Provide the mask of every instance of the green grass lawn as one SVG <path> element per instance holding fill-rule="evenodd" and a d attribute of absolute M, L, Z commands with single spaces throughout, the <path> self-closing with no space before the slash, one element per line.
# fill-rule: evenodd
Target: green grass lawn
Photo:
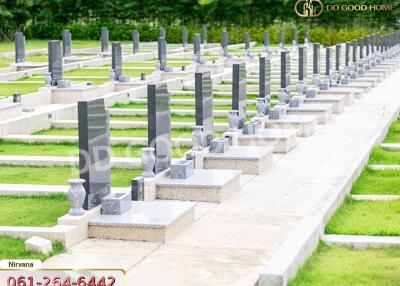
<path fill-rule="evenodd" d="M 65 72 L 64 75 L 66 77 L 72 76 L 79 77 L 92 77 L 90 76 L 97 77 L 95 76 L 102 77 L 108 77 L 109 71 L 108 69 L 87 69 L 83 68 L 85 69 L 79 69 Z M 130 70 L 124 69 L 123 71 L 123 75 L 133 77 L 137 77 L 141 75 L 141 73 L 151 74 L 155 70 L 139 70 L 141 69 L 134 70 Z M 86 80 L 90 81 L 90 78 Z"/>
<path fill-rule="evenodd" d="M 365 235 L 390 236 L 400 236 L 400 200 L 378 201 L 358 201 L 350 198 L 346 198 L 342 206 L 338 209 L 329 222 L 326 227 L 325 233 L 330 234 L 342 234 Z"/>
<path fill-rule="evenodd" d="M 365 168 L 355 182 L 352 187 L 352 194 L 375 195 L 400 195 L 400 170 L 374 170 L 367 168 Z"/>
<path fill-rule="evenodd" d="M 118 103 L 113 106 L 113 108 L 124 108 L 143 109 L 147 109 L 147 104 L 143 103 L 139 103 L 119 104 Z M 195 110 L 195 105 L 177 104 L 171 104 L 171 109 L 182 109 Z M 213 109 L 216 110 L 230 110 L 232 109 L 230 105 L 213 105 Z M 251 105 L 249 104 L 246 106 L 247 110 L 254 110 L 256 109 L 256 105 Z"/>
<path fill-rule="evenodd" d="M 60 253 L 64 251 L 64 246 L 60 243 L 53 243 L 53 251 L 48 255 L 49 256 L 34 252 L 26 252 L 24 244 L 24 240 L 2 236 L 0 236 L 0 259 L 38 259 L 44 261 L 50 256 Z"/>
<path fill-rule="evenodd" d="M 40 156 L 71 156 L 78 157 L 79 153 L 77 144 L 65 142 L 66 143 L 46 143 L 42 142 L 32 143 L 15 142 L 7 141 L 0 140 L 0 155 L 17 155 Z M 120 144 L 111 147 L 111 157 L 141 157 L 141 148 L 146 146 L 131 146 Z M 190 148 L 186 147 L 181 147 L 179 148 L 172 148 L 172 156 L 175 158 L 179 158 L 183 156 L 185 152 Z"/>
<path fill-rule="evenodd" d="M 375 147 L 372 151 L 372 152 L 369 159 L 369 164 L 376 164 L 381 165 L 379 164 L 388 165 L 400 165 L 400 152 L 392 151 L 385 150 L 379 147 Z"/>
<path fill-rule="evenodd" d="M 92 48 L 96 47 L 100 47 L 100 41 L 86 40 L 73 40 L 72 43 L 72 48 L 75 49 Z M 28 50 L 43 49 L 43 48 L 47 49 L 48 45 L 48 40 L 26 40 L 26 50 Z M 1 42 L 0 45 L 0 52 L 13 52 L 15 49 L 15 45 L 13 41 L 9 41 L 11 42 Z"/>
<path fill-rule="evenodd" d="M 110 116 L 111 121 L 112 120 L 121 121 L 147 121 L 147 116 L 145 115 L 136 115 L 132 116 L 130 115 L 128 116 Z M 171 118 L 173 122 L 195 122 L 195 116 L 188 116 L 190 115 L 184 116 L 173 114 L 172 114 Z M 215 117 L 214 116 L 213 121 L 219 123 L 227 123 L 228 121 L 227 115 L 226 117 Z M 247 116 L 247 120 L 250 120 L 252 116 Z"/>
<path fill-rule="evenodd" d="M 66 214 L 71 207 L 66 195 L 62 194 L 55 194 L 57 195 L 45 196 L 31 196 L 27 197 L 21 196 L 0 196 L 0 225 L 5 226 L 23 226 L 46 227 L 56 226 L 58 218 Z"/>
<path fill-rule="evenodd" d="M 44 81 L 43 79 L 43 84 L 29 83 L 31 84 L 22 83 L 24 84 L 14 83 L 0 83 L 0 97 L 6 97 L 10 96 L 15 93 L 26 94 L 37 92 L 39 88 L 44 86 Z"/>
<path fill-rule="evenodd" d="M 193 94 L 181 94 L 177 95 L 171 95 L 171 99 L 195 99 L 195 95 Z M 218 100 L 222 99 L 223 100 L 231 100 L 232 97 L 229 95 L 220 95 L 214 94 L 213 97 L 213 99 Z M 255 100 L 258 96 L 258 94 L 252 93 L 248 93 L 246 96 L 247 99 L 251 99 Z"/>
<path fill-rule="evenodd" d="M 400 143 L 400 119 L 399 119 L 392 123 L 392 124 L 389 129 L 385 139 L 384 142 L 387 143 Z"/>
<path fill-rule="evenodd" d="M 17 184 L 62 185 L 68 185 L 68 180 L 72 178 L 79 178 L 79 170 L 74 167 L 32 167 L 20 166 L 0 165 L 0 184 Z M 142 171 L 141 169 L 126 169 L 112 168 L 112 186 L 117 187 L 129 187 L 131 184 L 131 179 L 141 175 Z"/>
<path fill-rule="evenodd" d="M 341 246 L 329 246 L 321 242 L 316 252 L 308 259 L 303 267 L 298 272 L 296 276 L 289 284 L 291 286 L 347 286 L 352 285 L 375 286 L 395 286 L 399 285 L 400 277 L 399 264 L 400 266 L 400 248 L 394 248 L 358 250 L 352 248 Z"/>
<path fill-rule="evenodd" d="M 146 137 L 147 139 L 148 134 L 148 130 L 144 128 L 135 128 L 133 129 L 111 129 L 110 132 L 111 137 Z M 67 136 L 78 136 L 78 129 L 74 128 L 69 129 L 57 128 L 50 128 L 52 129 L 41 130 L 32 134 L 37 135 L 46 135 Z M 171 136 L 174 138 L 187 138 L 192 136 L 192 129 L 188 128 L 178 128 L 171 130 Z"/>
<path fill-rule="evenodd" d="M 127 62 L 123 62 L 123 67 L 150 67 L 155 68 L 156 64 L 156 60 L 152 61 L 143 61 Z M 167 65 L 170 67 L 178 67 L 190 65 L 193 62 L 190 60 L 179 60 L 179 62 L 175 63 L 176 62 L 172 63 L 169 61 L 167 61 Z"/>

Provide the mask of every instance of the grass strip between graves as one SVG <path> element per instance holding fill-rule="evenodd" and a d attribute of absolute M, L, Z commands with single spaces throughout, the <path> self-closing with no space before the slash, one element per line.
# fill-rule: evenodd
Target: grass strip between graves
<path fill-rule="evenodd" d="M 400 170 L 373 170 L 369 168 L 365 168 L 355 182 L 352 187 L 352 194 L 371 195 L 400 195 Z"/>

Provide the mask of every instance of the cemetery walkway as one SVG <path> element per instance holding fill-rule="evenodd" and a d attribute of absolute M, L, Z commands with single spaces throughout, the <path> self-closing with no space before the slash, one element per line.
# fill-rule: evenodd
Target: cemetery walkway
<path fill-rule="evenodd" d="M 127 286 L 153 286 L 208 285 L 229 286 L 254 285 L 260 273 L 266 271 L 266 263 L 284 262 L 289 260 L 310 233 L 323 230 L 322 222 L 337 207 L 364 164 L 371 148 L 385 133 L 391 120 L 397 116 L 400 103 L 400 71 L 397 71 L 352 106 L 346 106 L 345 111 L 325 126 L 319 126 L 317 131 L 313 136 L 306 138 L 298 138 L 298 146 L 287 155 L 275 155 L 274 164 L 260 176 L 243 176 L 241 191 L 219 205 L 203 203 L 198 204 L 196 210 L 197 222 L 163 245 L 156 243 L 101 240 L 87 240 L 74 247 L 70 253 L 53 257 L 44 263 L 44 267 L 103 268 L 122 268 L 127 270 Z"/>

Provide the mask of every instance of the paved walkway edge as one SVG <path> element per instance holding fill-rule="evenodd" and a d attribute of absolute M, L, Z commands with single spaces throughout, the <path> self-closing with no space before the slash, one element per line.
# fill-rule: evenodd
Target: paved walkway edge
<path fill-rule="evenodd" d="M 374 146 L 380 144 L 383 140 L 391 123 L 397 119 L 400 109 L 400 105 L 390 110 L 392 116 L 387 116 L 384 124 L 377 126 L 375 133 L 375 137 L 371 137 L 369 141 L 365 142 L 364 149 L 359 151 L 359 159 L 354 162 L 354 166 L 347 175 L 344 183 L 338 182 L 338 185 L 334 186 L 336 194 L 335 200 L 333 200 L 326 205 L 321 207 L 320 211 L 303 219 L 300 225 L 289 237 L 268 261 L 260 272 L 259 277 L 258 286 L 280 286 L 287 285 L 289 280 L 295 276 L 299 268 L 303 265 L 306 260 L 316 249 L 320 239 L 324 232 L 325 225 L 331 216 L 341 204 L 348 193 L 350 192 L 352 184 L 359 175 L 368 161 L 370 152 Z"/>
<path fill-rule="evenodd" d="M 354 247 L 358 249 L 374 248 L 391 247 L 395 246 L 396 247 L 400 246 L 400 237 L 392 236 L 376 236 L 354 235 L 324 235 L 321 239 L 330 245 L 336 244 L 337 245 L 345 245 Z"/>

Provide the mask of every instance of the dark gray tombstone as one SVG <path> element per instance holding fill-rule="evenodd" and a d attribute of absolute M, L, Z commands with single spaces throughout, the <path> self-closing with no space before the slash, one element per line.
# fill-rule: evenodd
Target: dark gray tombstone
<path fill-rule="evenodd" d="M 271 67 L 270 58 L 268 57 L 260 57 L 259 60 L 259 97 L 264 98 L 270 98 L 271 96 Z"/>
<path fill-rule="evenodd" d="M 201 28 L 201 43 L 203 44 L 207 44 L 207 25 L 205 24 L 203 24 Z"/>
<path fill-rule="evenodd" d="M 21 63 L 25 62 L 25 37 L 23 33 L 21 32 L 16 32 L 14 37 L 15 43 L 15 59 L 16 63 Z"/>
<path fill-rule="evenodd" d="M 109 125 L 108 114 L 105 109 L 103 98 L 92 100 L 78 102 L 78 118 L 79 140 L 79 156 L 80 178 L 85 180 L 84 187 L 86 191 L 86 195 L 84 205 L 84 209 L 89 210 L 101 204 L 102 198 L 111 193 L 111 177 L 110 154 Z"/>
<path fill-rule="evenodd" d="M 309 43 L 310 41 L 310 30 L 309 26 L 306 26 L 305 29 L 305 43 Z"/>
<path fill-rule="evenodd" d="M 363 59 L 364 53 L 364 38 L 362 37 L 360 37 L 359 42 L 359 58 L 362 59 Z"/>
<path fill-rule="evenodd" d="M 63 79 L 63 62 L 60 41 L 56 40 L 53 41 L 49 41 L 48 44 L 48 71 L 51 75 L 52 78 L 51 83 L 52 86 L 56 86 L 58 81 Z"/>
<path fill-rule="evenodd" d="M 250 36 L 248 32 L 247 31 L 244 35 L 245 41 L 245 49 L 248 50 L 250 49 Z"/>
<path fill-rule="evenodd" d="M 142 177 L 137 177 L 131 180 L 131 200 L 134 201 L 143 201 L 144 199 L 144 178 Z"/>
<path fill-rule="evenodd" d="M 158 40 L 158 60 L 160 63 L 160 70 L 163 71 L 166 69 L 167 65 L 167 45 L 164 37 L 159 37 Z"/>
<path fill-rule="evenodd" d="M 237 127 L 242 128 L 244 123 L 246 122 L 246 68 L 244 63 L 239 64 L 233 64 L 232 85 L 232 110 L 238 110 L 239 114 L 239 123 Z"/>
<path fill-rule="evenodd" d="M 298 32 L 297 28 L 293 28 L 293 45 L 297 46 L 298 44 Z"/>
<path fill-rule="evenodd" d="M 352 59 L 353 63 L 356 63 L 357 61 L 357 53 L 356 55 L 357 49 L 357 40 L 353 40 L 352 43 Z"/>
<path fill-rule="evenodd" d="M 213 138 L 213 107 L 212 84 L 211 75 L 209 71 L 205 72 L 195 72 L 195 104 L 196 126 L 203 126 L 203 134 L 204 138 L 203 147 L 209 146 L 211 141 Z"/>
<path fill-rule="evenodd" d="M 187 28 L 186 26 L 182 26 L 182 43 L 183 47 L 186 47 L 188 43 L 188 35 Z"/>
<path fill-rule="evenodd" d="M 288 90 L 289 86 L 290 88 L 291 80 L 290 82 L 291 77 L 290 70 L 291 70 L 290 65 L 290 52 L 288 51 L 281 51 L 281 88 Z"/>
<path fill-rule="evenodd" d="M 63 30 L 62 34 L 63 48 L 63 56 L 66 57 L 70 57 L 71 55 L 71 51 L 72 39 L 71 34 L 69 30 Z"/>
<path fill-rule="evenodd" d="M 326 55 L 325 70 L 325 75 L 329 76 L 330 75 L 330 71 L 332 64 L 331 49 L 332 48 L 328 47 L 326 49 L 326 53 L 325 57 Z"/>
<path fill-rule="evenodd" d="M 304 81 L 304 80 L 307 75 L 307 52 L 306 47 L 302 46 L 300 46 L 299 49 L 299 76 L 298 80 L 300 81 Z"/>
<path fill-rule="evenodd" d="M 107 28 L 106 27 L 102 27 L 101 30 L 101 52 L 103 52 L 104 53 L 109 51 L 109 32 Z"/>
<path fill-rule="evenodd" d="M 133 30 L 132 34 L 133 46 L 133 54 L 135 54 L 139 52 L 140 46 L 140 34 L 138 30 Z"/>
<path fill-rule="evenodd" d="M 200 35 L 197 33 L 196 32 L 193 36 L 193 49 L 194 55 L 199 56 L 200 56 L 201 49 L 200 40 Z"/>
<path fill-rule="evenodd" d="M 340 67 L 341 53 L 341 45 L 339 44 L 336 45 L 335 54 L 335 70 L 338 71 L 339 71 Z"/>
<path fill-rule="evenodd" d="M 155 148 L 155 172 L 156 174 L 170 167 L 171 163 L 171 124 L 170 103 L 170 99 L 166 84 L 154 84 L 148 85 L 148 146 Z"/>
<path fill-rule="evenodd" d="M 313 46 L 313 74 L 318 75 L 320 74 L 320 43 L 314 43 Z"/>
<path fill-rule="evenodd" d="M 162 26 L 159 30 L 159 37 L 164 37 L 162 38 L 166 39 L 166 31 Z"/>
<path fill-rule="evenodd" d="M 269 36 L 268 31 L 265 31 L 263 35 L 263 41 L 264 47 L 268 47 L 269 45 Z"/>
<path fill-rule="evenodd" d="M 222 42 L 223 56 L 226 57 L 228 56 L 228 50 L 229 40 L 229 36 L 227 31 L 223 31 L 222 34 Z"/>
<path fill-rule="evenodd" d="M 370 38 L 368 35 L 365 39 L 366 43 L 365 41 L 366 51 L 366 56 L 368 57 L 370 53 Z"/>
<path fill-rule="evenodd" d="M 281 28 L 280 33 L 280 48 L 282 49 L 284 48 L 285 40 L 285 33 L 283 29 L 284 28 Z"/>
<path fill-rule="evenodd" d="M 345 45 L 345 66 L 348 67 L 349 67 L 350 59 L 350 42 L 346 42 Z"/>
<path fill-rule="evenodd" d="M 114 70 L 115 74 L 115 80 L 117 80 L 118 81 L 120 76 L 122 75 L 122 53 L 121 44 L 116 42 L 115 42 L 113 43 L 112 44 L 112 69 Z"/>
<path fill-rule="evenodd" d="M 375 53 L 375 43 L 376 35 L 374 34 L 372 34 L 370 40 L 371 38 L 370 42 L 371 41 L 370 43 L 371 47 L 371 53 Z"/>

